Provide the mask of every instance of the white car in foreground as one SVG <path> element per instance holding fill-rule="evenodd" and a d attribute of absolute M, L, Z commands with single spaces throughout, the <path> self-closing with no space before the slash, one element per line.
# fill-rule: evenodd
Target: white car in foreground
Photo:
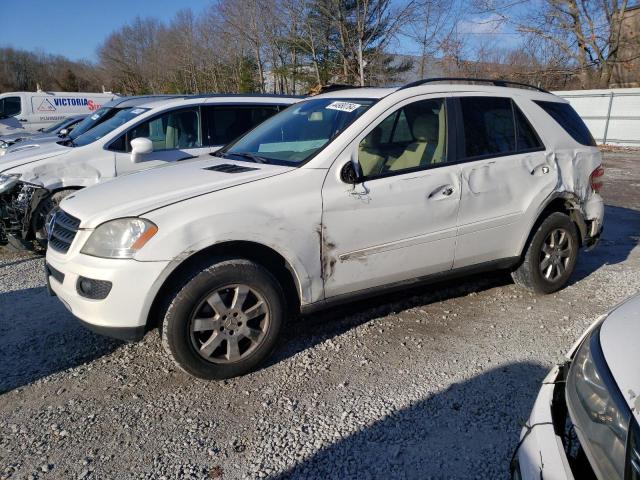
<path fill-rule="evenodd" d="M 512 466 L 512 478 L 520 480 L 575 480 L 587 479 L 610 480 L 639 480 L 640 474 L 640 295 L 629 299 L 595 322 L 569 352 L 567 362 L 554 368 L 544 381 L 530 417 L 522 432 L 520 442 Z"/>
<path fill-rule="evenodd" d="M 601 234 L 604 208 L 600 195 L 601 155 L 585 126 L 566 101 L 536 88 L 507 88 L 500 86 L 441 84 L 431 81 L 394 88 L 366 88 L 335 91 L 304 100 L 269 119 L 216 154 L 127 176 L 72 194 L 63 202 L 50 231 L 47 265 L 51 289 L 79 319 L 98 331 L 121 338 L 139 339 L 147 330 L 161 325 L 165 348 L 182 369 L 204 378 L 222 378 L 242 374 L 257 366 L 273 350 L 287 316 L 412 284 L 486 269 L 510 269 L 517 284 L 543 294 L 563 288 L 574 268 L 580 247 L 593 247 Z"/>

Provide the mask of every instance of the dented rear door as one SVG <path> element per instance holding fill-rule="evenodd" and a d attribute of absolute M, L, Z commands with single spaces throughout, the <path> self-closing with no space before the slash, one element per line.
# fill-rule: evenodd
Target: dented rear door
<path fill-rule="evenodd" d="M 457 111 L 459 118 L 457 123 L 460 141 L 461 177 L 462 189 L 458 222 L 458 236 L 455 255 L 454 269 L 517 256 L 521 238 L 530 227 L 531 212 L 536 210 L 553 191 L 557 183 L 558 174 L 553 157 L 549 155 L 531 123 L 516 103 L 507 97 L 478 96 L 461 96 Z"/>

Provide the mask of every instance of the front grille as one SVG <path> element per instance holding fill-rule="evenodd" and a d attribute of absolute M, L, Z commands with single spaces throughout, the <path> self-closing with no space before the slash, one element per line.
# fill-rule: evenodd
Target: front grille
<path fill-rule="evenodd" d="M 68 214 L 62 210 L 59 210 L 55 215 L 54 221 L 49 234 L 48 246 L 61 253 L 67 253 L 76 235 L 80 224 L 80 220 Z"/>

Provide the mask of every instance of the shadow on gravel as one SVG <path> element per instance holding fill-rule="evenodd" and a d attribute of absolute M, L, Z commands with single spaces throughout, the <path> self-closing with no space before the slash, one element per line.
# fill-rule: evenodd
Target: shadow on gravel
<path fill-rule="evenodd" d="M 512 280 L 508 272 L 496 271 L 452 280 L 408 288 L 404 291 L 382 295 L 332 308 L 312 315 L 301 317 L 290 322 L 278 349 L 262 368 L 267 368 L 328 339 L 338 336 L 368 321 L 413 308 L 465 296 L 471 293 L 511 284 Z"/>
<path fill-rule="evenodd" d="M 457 384 L 442 392 L 430 396 L 405 409 L 394 412 L 371 425 L 317 452 L 288 471 L 271 478 L 281 480 L 289 479 L 354 478 L 394 478 L 411 479 L 434 478 L 508 478 L 510 458 L 518 441 L 521 427 L 528 417 L 543 379 L 547 371 L 538 364 L 524 362 L 509 365 L 489 371 Z M 496 469 L 505 473 L 499 477 L 495 476 Z M 488 463 L 498 461 L 498 465 Z"/>
<path fill-rule="evenodd" d="M 93 334 L 80 325 L 56 298 L 49 296 L 44 287 L 19 290 L 0 294 L 0 394 L 25 385 L 54 373 L 77 366 L 100 357 L 118 348 L 122 343 Z"/>
<path fill-rule="evenodd" d="M 621 263 L 627 260 L 631 251 L 640 244 L 640 211 L 632 209 L 608 205 L 605 208 L 604 231 L 599 245 L 593 250 L 589 252 L 581 252 L 576 269 L 570 280 L 571 285 L 587 277 L 603 266 Z"/>

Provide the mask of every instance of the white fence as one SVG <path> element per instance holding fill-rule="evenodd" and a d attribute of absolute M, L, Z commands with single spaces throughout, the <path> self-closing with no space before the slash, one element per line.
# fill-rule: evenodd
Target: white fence
<path fill-rule="evenodd" d="M 600 144 L 605 144 L 633 146 L 640 146 L 640 88 L 624 88 L 620 89 L 561 91 L 552 92 L 568 100 L 587 125 L 596 141 Z"/>

